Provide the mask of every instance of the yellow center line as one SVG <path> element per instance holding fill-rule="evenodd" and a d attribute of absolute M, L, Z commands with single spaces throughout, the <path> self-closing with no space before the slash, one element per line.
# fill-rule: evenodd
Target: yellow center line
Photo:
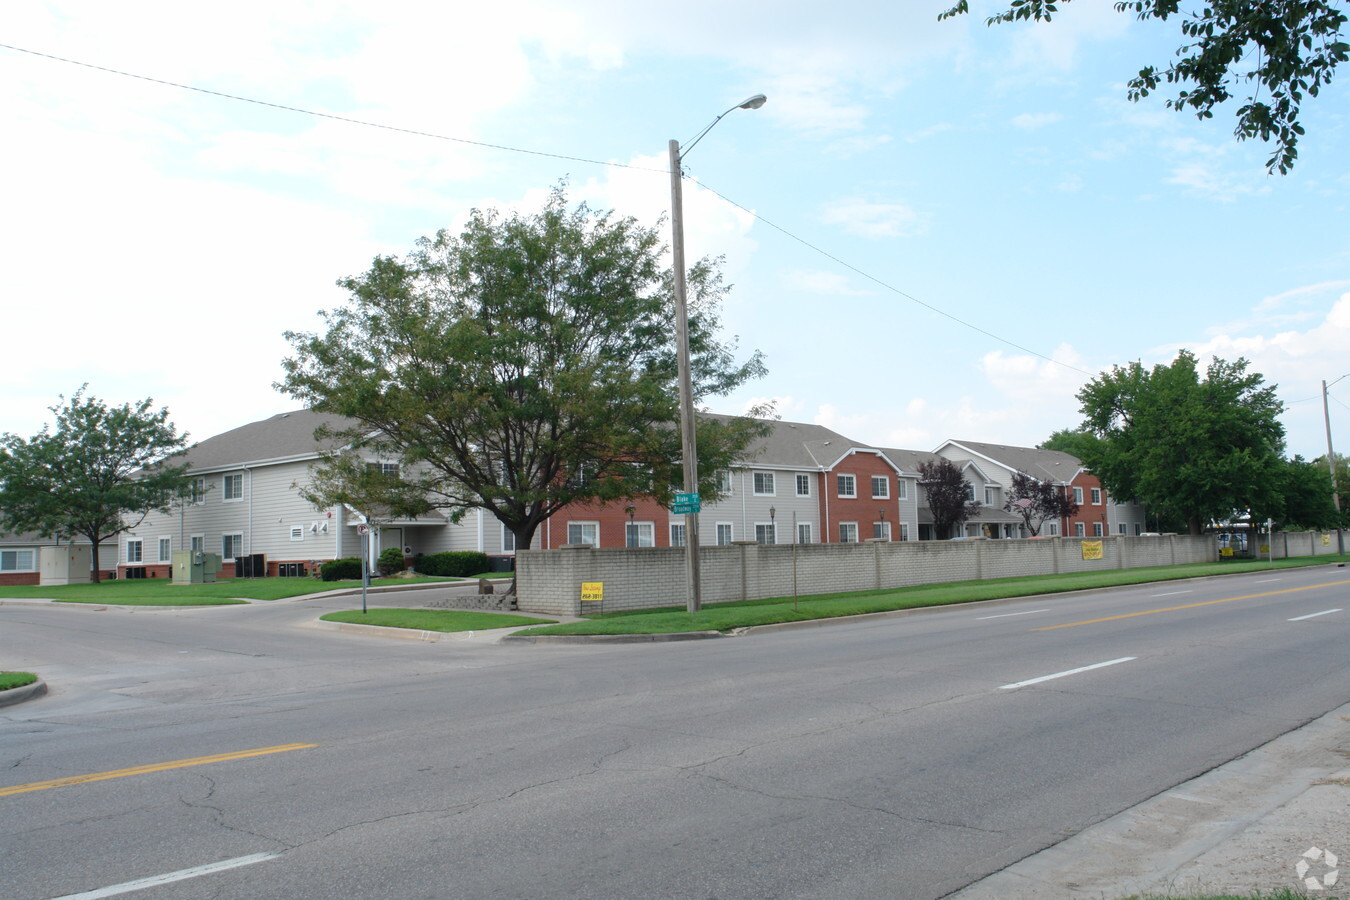
<path fill-rule="evenodd" d="M 173 761 L 63 778 L 14 786 L 0 789 L 0 797 L 64 786 L 119 778 L 193 766 L 316 747 L 317 744 L 296 743 Z"/>
<path fill-rule="evenodd" d="M 1035 631 L 1045 631 L 1100 623 L 1159 613 L 1171 612 L 1242 600 L 1258 598 L 1290 593 L 1311 589 L 1329 587 L 1350 584 L 1350 581 L 1340 581 L 1326 584 L 1312 585 L 1220 599 L 1184 605 L 1117 615 L 1100 618 L 1033 629 Z"/>

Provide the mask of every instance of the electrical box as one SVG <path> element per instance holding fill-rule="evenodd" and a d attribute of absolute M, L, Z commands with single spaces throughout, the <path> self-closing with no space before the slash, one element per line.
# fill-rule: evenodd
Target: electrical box
<path fill-rule="evenodd" d="M 173 551 L 173 567 L 172 584 L 193 584 L 214 583 L 222 565 L 221 554 L 190 550 Z"/>

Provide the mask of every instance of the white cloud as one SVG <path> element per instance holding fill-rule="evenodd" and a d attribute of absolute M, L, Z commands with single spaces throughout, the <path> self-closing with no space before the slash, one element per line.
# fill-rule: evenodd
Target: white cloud
<path fill-rule="evenodd" d="M 793 269 L 782 272 L 782 279 L 789 289 L 827 296 L 867 296 L 872 292 L 853 287 L 848 276 L 839 273 L 814 270 Z"/>
<path fill-rule="evenodd" d="M 1010 122 L 1014 127 L 1025 130 L 1035 130 L 1060 121 L 1064 118 L 1058 113 L 1023 113 L 1012 118 Z"/>
<path fill-rule="evenodd" d="M 926 218 L 904 204 L 874 202 L 858 198 L 845 198 L 826 205 L 822 212 L 821 218 L 825 223 L 843 225 L 846 232 L 867 238 L 912 237 L 924 233 L 927 228 Z"/>

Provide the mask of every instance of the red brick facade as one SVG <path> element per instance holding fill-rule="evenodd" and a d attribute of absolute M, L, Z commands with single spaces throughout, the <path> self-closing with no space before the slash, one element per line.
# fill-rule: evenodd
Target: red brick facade
<path fill-rule="evenodd" d="M 846 523 L 856 525 L 855 541 L 864 541 L 874 537 L 874 524 L 888 522 L 892 539 L 898 539 L 900 509 L 897 497 L 897 473 L 894 467 L 877 453 L 855 450 L 846 455 L 832 469 L 817 474 L 818 494 L 822 527 L 817 540 L 823 543 L 843 543 L 840 525 Z M 886 497 L 874 497 L 872 478 L 886 479 Z M 841 476 L 852 476 L 853 496 L 841 495 Z"/>

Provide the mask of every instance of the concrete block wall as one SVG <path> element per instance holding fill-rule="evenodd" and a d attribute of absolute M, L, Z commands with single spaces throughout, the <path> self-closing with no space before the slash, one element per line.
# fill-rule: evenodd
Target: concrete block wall
<path fill-rule="evenodd" d="M 1217 544 L 1212 536 L 1167 535 L 1156 537 L 1113 536 L 1090 538 L 1061 537 L 1048 539 L 899 542 L 869 542 L 846 544 L 763 545 L 750 542 L 700 548 L 704 603 L 792 596 L 795 570 L 796 592 L 802 596 L 970 580 L 1207 562 L 1217 560 Z M 522 550 L 517 555 L 518 609 L 558 615 L 577 615 L 599 610 L 580 603 L 581 583 L 603 582 L 605 611 L 677 607 L 686 603 L 685 555 L 682 548 L 598 549 Z M 1102 541 L 1102 559 L 1083 559 L 1083 541 Z"/>

